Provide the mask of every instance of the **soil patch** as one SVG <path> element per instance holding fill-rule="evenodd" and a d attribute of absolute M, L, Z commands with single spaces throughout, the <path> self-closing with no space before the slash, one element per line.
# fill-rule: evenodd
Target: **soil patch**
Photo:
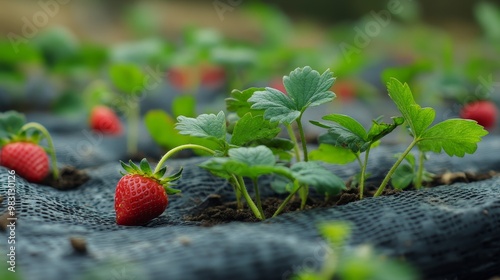
<path fill-rule="evenodd" d="M 236 221 L 245 222 L 259 222 L 252 212 L 243 201 L 243 209 L 238 209 L 236 202 L 224 202 L 219 195 L 212 194 L 189 215 L 185 216 L 185 220 L 201 222 L 201 226 L 212 226 Z M 471 182 L 483 180 L 498 176 L 497 172 L 492 171 L 482 174 L 471 173 L 469 172 L 445 173 L 435 177 L 433 181 L 429 182 L 425 187 L 433 187 L 441 185 L 449 185 L 458 182 Z M 359 200 L 358 188 L 349 188 L 335 196 L 331 197 L 327 200 L 314 197 L 309 197 L 304 210 L 316 208 L 324 208 L 347 204 Z M 262 199 L 262 206 L 266 218 L 271 217 L 282 202 L 285 197 L 271 197 Z M 290 201 L 282 213 L 300 211 L 300 199 L 297 197 Z M 372 185 L 367 185 L 364 197 L 372 197 L 376 191 L 376 187 Z M 388 188 L 381 195 L 393 195 L 402 191 Z M 410 187 L 403 191 L 415 191 L 414 187 Z"/>
<path fill-rule="evenodd" d="M 59 170 L 60 174 L 58 179 L 54 179 L 51 173 L 42 183 L 42 184 L 50 186 L 60 190 L 67 190 L 76 188 L 88 181 L 90 177 L 87 173 L 74 167 L 70 166 L 65 166 Z"/>

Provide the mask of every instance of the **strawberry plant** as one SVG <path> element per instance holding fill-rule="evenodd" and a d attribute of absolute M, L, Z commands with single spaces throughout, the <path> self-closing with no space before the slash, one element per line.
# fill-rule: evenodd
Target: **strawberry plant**
<path fill-rule="evenodd" d="M 425 171 L 424 164 L 425 160 L 427 160 L 427 156 L 424 152 L 419 152 L 419 160 L 418 165 L 414 155 L 410 153 L 405 157 L 405 161 L 400 164 L 394 173 L 391 179 L 391 183 L 394 188 L 399 190 L 404 189 L 411 184 L 417 189 L 419 189 L 422 187 L 422 183 L 428 182 L 432 180 L 434 175 L 426 170 Z M 396 157 L 398 157 L 402 154 L 397 154 Z"/>
<path fill-rule="evenodd" d="M 109 72 L 112 83 L 117 90 L 121 98 L 117 99 L 118 106 L 125 114 L 127 121 L 127 151 L 129 155 L 135 155 L 137 152 L 140 115 L 140 110 L 139 101 L 147 86 L 147 80 L 144 74 L 139 67 L 133 64 L 127 64 L 116 64 L 112 65 Z"/>
<path fill-rule="evenodd" d="M 439 153 L 443 151 L 450 156 L 454 156 L 463 157 L 466 153 L 471 154 L 475 152 L 477 148 L 477 144 L 488 132 L 480 125 L 478 125 L 476 121 L 459 119 L 449 119 L 431 126 L 435 118 L 435 110 L 429 107 L 423 108 L 415 102 L 409 86 L 395 79 L 391 79 L 387 85 L 390 98 L 393 100 L 405 121 L 409 132 L 413 139 L 407 148 L 399 157 L 395 163 L 388 172 L 374 196 L 380 196 L 392 176 L 400 164 L 416 145 L 421 152 L 430 152 Z"/>
<path fill-rule="evenodd" d="M 388 258 L 375 252 L 372 246 L 366 244 L 360 245 L 350 248 L 346 246 L 352 230 L 351 225 L 346 222 L 337 221 L 335 222 L 330 222 L 319 225 L 319 231 L 329 244 L 324 263 L 319 271 L 304 270 L 293 276 L 292 279 L 299 280 L 322 280 L 337 279 L 354 280 L 377 279 L 391 279 L 398 280 L 402 279 L 409 280 L 419 278 L 414 269 L 406 263 Z"/>
<path fill-rule="evenodd" d="M 52 163 L 52 173 L 55 180 L 59 175 L 54 147 L 49 132 L 41 124 L 33 122 L 26 123 L 25 116 L 14 111 L 9 111 L 4 113 L 0 114 L 0 165 L 15 170 L 17 174 L 34 183 L 39 183 L 47 177 L 50 172 L 50 164 L 48 154 L 50 155 Z M 44 139 L 47 141 L 48 147 L 44 149 L 39 143 Z"/>
<path fill-rule="evenodd" d="M 382 123 L 379 119 L 373 120 L 371 128 L 367 131 L 361 124 L 350 116 L 339 114 L 331 114 L 322 118 L 332 122 L 332 124 L 326 124 L 315 121 L 311 121 L 312 124 L 328 129 L 328 133 L 320 136 L 319 140 L 321 144 L 318 150 L 311 152 L 311 156 L 316 159 L 325 161 L 331 163 L 347 163 L 355 160 L 359 163 L 361 171 L 359 175 L 359 196 L 362 200 L 364 191 L 364 184 L 366 176 L 366 169 L 371 148 L 377 146 L 382 138 L 393 131 L 397 127 L 403 123 L 404 119 L 400 117 L 393 118 L 393 124 Z M 365 153 L 364 159 L 361 159 L 360 154 Z"/>

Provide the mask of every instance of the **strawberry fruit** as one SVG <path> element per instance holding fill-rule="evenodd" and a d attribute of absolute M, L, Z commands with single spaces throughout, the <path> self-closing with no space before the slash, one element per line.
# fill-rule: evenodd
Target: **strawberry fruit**
<path fill-rule="evenodd" d="M 119 135 L 122 131 L 122 125 L 120 120 L 114 111 L 108 107 L 100 105 L 93 108 L 90 115 L 90 125 L 93 130 L 100 132 L 104 134 L 113 135 Z"/>
<path fill-rule="evenodd" d="M 139 166 L 130 161 L 128 165 L 123 162 L 120 163 L 127 173 L 122 173 L 123 176 L 117 184 L 115 192 L 115 201 L 114 206 L 116 214 L 116 222 L 118 225 L 137 226 L 143 225 L 162 214 L 168 205 L 168 195 L 177 193 L 181 191 L 169 187 L 173 181 L 177 180 L 181 177 L 182 169 L 174 175 L 164 177 L 167 167 L 164 167 L 154 174 L 149 164 L 146 159 L 142 159 Z"/>
<path fill-rule="evenodd" d="M 49 159 L 43 148 L 42 148 L 36 144 L 27 142 L 16 142 L 5 145 L 0 152 L 0 165 L 17 171 L 15 172 L 29 181 L 37 183 L 42 181 L 49 174 L 50 170 Z"/>
<path fill-rule="evenodd" d="M 16 171 L 16 173 L 23 177 L 27 180 L 35 183 L 39 183 L 46 178 L 50 171 L 49 153 L 52 159 L 53 176 L 55 180 L 59 177 L 54 147 L 50 135 L 46 129 L 38 123 L 32 122 L 26 123 L 25 116 L 14 111 L 8 111 L 0 115 L 0 165 Z M 47 151 L 38 144 L 44 138 L 48 141 L 48 146 Z"/>
<path fill-rule="evenodd" d="M 471 119 L 477 121 L 479 125 L 481 125 L 485 128 L 489 130 L 494 128 L 496 122 L 497 114 L 498 114 L 496 105 L 493 102 L 485 100 L 481 100 L 466 104 L 460 111 L 460 117 L 466 119 Z"/>

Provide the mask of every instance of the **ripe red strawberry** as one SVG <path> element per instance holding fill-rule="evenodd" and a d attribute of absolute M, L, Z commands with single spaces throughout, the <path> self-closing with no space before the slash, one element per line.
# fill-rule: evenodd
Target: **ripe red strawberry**
<path fill-rule="evenodd" d="M 47 177 L 50 171 L 50 167 L 48 153 L 51 157 L 54 180 L 59 177 L 55 152 L 51 137 L 46 128 L 38 123 L 32 122 L 26 123 L 25 116 L 14 111 L 8 111 L 0 115 L 0 165 L 15 170 L 17 174 L 34 183 L 38 183 Z M 48 146 L 47 151 L 37 144 L 44 138 L 47 140 Z"/>
<path fill-rule="evenodd" d="M 201 81 L 202 85 L 210 87 L 215 87 L 220 85 L 224 82 L 225 76 L 225 71 L 222 67 L 214 65 L 203 65 L 200 67 L 201 77 Z"/>
<path fill-rule="evenodd" d="M 122 131 L 122 125 L 120 120 L 113 110 L 105 106 L 97 106 L 92 109 L 90 116 L 90 125 L 93 130 L 100 132 L 104 134 L 115 135 L 119 135 Z"/>
<path fill-rule="evenodd" d="M 121 161 L 122 167 L 129 173 L 123 176 L 117 184 L 115 192 L 115 201 L 116 223 L 119 225 L 134 226 L 143 225 L 162 214 L 165 210 L 168 204 L 168 194 L 174 194 L 180 191 L 169 187 L 172 181 L 179 179 L 182 173 L 182 169 L 177 173 L 171 176 L 163 178 L 168 168 L 164 167 L 154 174 L 145 158 L 143 159 L 138 167 L 130 160 L 129 166 Z"/>
<path fill-rule="evenodd" d="M 15 142 L 5 145 L 0 151 L 0 165 L 7 167 L 16 171 L 16 173 L 23 177 L 27 180 L 32 182 L 39 183 L 49 174 L 50 170 L 49 159 L 43 148 L 42 148 L 36 144 L 27 142 Z"/>
<path fill-rule="evenodd" d="M 477 121 L 479 125 L 482 125 L 485 129 L 490 129 L 494 128 L 496 122 L 497 114 L 497 108 L 493 102 L 485 100 L 480 100 L 482 101 L 477 101 L 469 103 L 464 106 L 460 112 L 460 117 L 466 119 L 471 119 Z"/>

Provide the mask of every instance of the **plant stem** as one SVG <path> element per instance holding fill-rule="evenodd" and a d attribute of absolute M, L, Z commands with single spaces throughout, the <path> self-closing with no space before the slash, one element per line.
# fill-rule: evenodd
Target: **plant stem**
<path fill-rule="evenodd" d="M 283 211 L 285 207 L 291 199 L 296 193 L 300 188 L 304 187 L 305 186 L 300 186 L 297 180 L 294 180 L 294 188 L 293 190 L 280 205 L 273 215 L 272 217 L 276 217 L 278 215 Z"/>
<path fill-rule="evenodd" d="M 298 142 L 292 127 L 290 124 L 287 124 L 285 125 L 291 140 L 294 142 L 294 150 L 296 159 L 296 163 L 297 162 L 301 161 L 300 152 L 298 145 Z"/>
<path fill-rule="evenodd" d="M 45 127 L 38 123 L 32 122 L 28 123 L 27 123 L 21 127 L 21 132 L 27 131 L 28 129 L 32 128 L 37 130 L 41 132 L 47 140 L 47 143 L 49 147 L 47 153 L 50 155 L 51 159 L 53 178 L 56 179 L 59 177 L 59 172 L 57 164 L 57 160 L 55 150 L 52 139 L 50 135 L 50 134 Z"/>
<path fill-rule="evenodd" d="M 140 111 L 139 102 L 130 102 L 130 109 L 128 113 L 127 119 L 128 123 L 127 138 L 127 152 L 129 156 L 135 155 L 137 153 L 138 141 L 139 129 L 139 125 Z"/>
<path fill-rule="evenodd" d="M 397 168 L 411 150 L 420 140 L 421 139 L 415 138 L 407 148 L 400 156 L 396 162 L 391 168 L 388 172 L 385 177 L 374 196 L 375 197 L 377 197 L 381 195 L 392 176 L 394 172 L 395 172 Z"/>
<path fill-rule="evenodd" d="M 305 207 L 307 200 L 309 192 L 309 190 L 308 186 L 303 185 L 299 190 L 299 195 L 301 199 L 301 204 L 300 208 L 302 211 Z"/>
<path fill-rule="evenodd" d="M 301 120 L 302 116 L 303 113 L 302 112 L 297 120 L 297 122 L 301 140 L 303 152 L 303 157 L 305 162 L 309 161 L 308 160 L 308 156 L 307 145 L 305 135 L 302 124 Z"/>
<path fill-rule="evenodd" d="M 246 188 L 246 186 L 242 177 L 243 176 L 236 176 L 237 180 L 239 184 L 240 190 L 245 198 L 249 207 L 257 218 L 264 221 L 265 217 L 259 210 L 251 198 Z"/>
<path fill-rule="evenodd" d="M 258 186 L 258 182 L 257 178 L 253 178 L 252 180 L 255 196 L 256 204 L 258 209 L 263 217 L 265 217 L 264 211 L 263 210 L 262 205 L 259 188 Z"/>
<path fill-rule="evenodd" d="M 419 162 L 417 171 L 417 175 L 415 183 L 415 187 L 416 189 L 420 189 L 422 187 L 422 183 L 423 177 L 424 169 L 425 153 L 419 150 Z"/>
<path fill-rule="evenodd" d="M 370 145 L 365 152 L 365 155 L 364 162 L 363 162 L 360 176 L 359 195 L 360 199 L 363 199 L 364 189 L 365 179 L 366 169 L 368 161 L 369 155 L 371 149 L 371 145 Z"/>
<path fill-rule="evenodd" d="M 165 162 L 169 158 L 176 153 L 186 149 L 197 149 L 205 151 L 213 155 L 215 154 L 215 151 L 206 147 L 200 145 L 194 144 L 186 144 L 184 145 L 178 146 L 168 151 L 160 160 L 156 166 L 154 173 L 157 173 Z"/>
<path fill-rule="evenodd" d="M 235 175 L 232 175 L 232 178 L 229 180 L 233 183 L 231 183 L 235 192 L 236 199 L 237 203 L 237 209 L 243 209 L 243 204 L 242 206 L 241 199 L 242 193 L 241 193 L 239 184 Z"/>

